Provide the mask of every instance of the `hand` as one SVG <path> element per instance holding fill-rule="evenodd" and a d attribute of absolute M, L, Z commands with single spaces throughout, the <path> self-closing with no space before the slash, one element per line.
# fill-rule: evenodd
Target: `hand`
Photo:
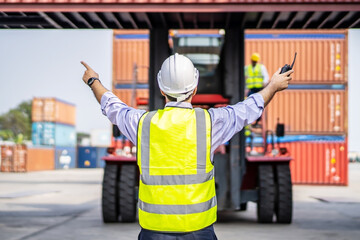
<path fill-rule="evenodd" d="M 81 63 L 86 69 L 82 78 L 86 85 L 89 78 L 94 77 L 99 78 L 99 76 L 90 66 L 85 63 L 86 62 L 81 61 Z"/>
<path fill-rule="evenodd" d="M 290 76 L 294 71 L 295 70 L 290 70 L 284 73 L 280 74 L 281 69 L 279 69 L 272 77 L 270 83 L 276 92 L 281 91 L 287 88 L 288 88 L 289 81 L 293 80 L 292 79 L 292 77 Z"/>

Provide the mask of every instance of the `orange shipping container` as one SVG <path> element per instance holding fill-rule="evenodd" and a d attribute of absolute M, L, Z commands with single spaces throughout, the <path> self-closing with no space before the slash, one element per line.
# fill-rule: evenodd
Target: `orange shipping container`
<path fill-rule="evenodd" d="M 268 130 L 274 130 L 278 121 L 285 124 L 285 128 L 286 134 L 325 134 L 330 135 L 334 134 L 339 135 L 344 135 L 347 131 L 347 98 L 345 90 L 286 90 L 277 94 L 268 106 L 266 112 L 266 120 Z"/>
<path fill-rule="evenodd" d="M 298 184 L 314 184 L 337 185 L 348 185 L 348 170 L 347 147 L 347 142 L 294 142 L 290 143 L 282 143 L 281 147 L 287 147 L 290 154 L 293 158 L 290 164 L 292 179 L 293 183 Z"/>
<path fill-rule="evenodd" d="M 245 63 L 250 65 L 250 57 L 252 53 L 256 52 L 260 54 L 261 58 L 260 62 L 266 66 L 270 76 L 278 69 L 285 64 L 291 64 L 295 52 L 297 52 L 297 59 L 294 68 L 296 71 L 293 76 L 292 84 L 345 84 L 347 81 L 347 34 L 345 30 L 325 31 L 290 31 L 251 30 L 246 31 L 245 52 Z"/>
<path fill-rule="evenodd" d="M 55 169 L 55 155 L 54 148 L 29 148 L 27 149 L 27 153 L 26 170 L 29 171 L 51 170 Z"/>
<path fill-rule="evenodd" d="M 32 105 L 32 121 L 35 122 L 45 121 L 48 122 L 55 122 L 72 125 L 76 125 L 76 109 L 75 105 L 59 100 L 55 98 L 34 98 Z"/>
<path fill-rule="evenodd" d="M 137 107 L 136 104 L 136 98 L 149 98 L 149 90 L 147 89 L 136 89 L 136 95 L 133 99 L 133 90 L 131 89 L 114 89 L 113 92 L 119 99 L 129 106 L 133 107 Z"/>
<path fill-rule="evenodd" d="M 133 83 L 134 79 L 134 75 L 136 71 L 136 77 L 137 83 L 148 83 L 149 52 L 149 41 L 146 33 L 141 35 L 133 35 L 134 39 L 122 38 L 117 38 L 117 36 L 120 37 L 124 35 L 120 35 L 114 36 L 113 53 L 113 84 L 126 84 Z M 136 63 L 136 69 L 134 66 Z"/>

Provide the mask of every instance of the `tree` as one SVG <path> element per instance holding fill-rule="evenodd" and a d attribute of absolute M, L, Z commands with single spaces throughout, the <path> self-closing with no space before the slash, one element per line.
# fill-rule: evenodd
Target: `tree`
<path fill-rule="evenodd" d="M 0 115 L 0 137 L 5 140 L 22 141 L 22 138 L 26 140 L 31 140 L 31 113 L 32 101 L 30 100 L 28 101 L 24 101 L 17 106 L 16 108 L 10 109 L 7 113 Z"/>

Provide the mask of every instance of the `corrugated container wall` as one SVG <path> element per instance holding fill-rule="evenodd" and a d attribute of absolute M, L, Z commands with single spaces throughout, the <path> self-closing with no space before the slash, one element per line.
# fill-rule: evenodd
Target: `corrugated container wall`
<path fill-rule="evenodd" d="M 62 146 L 76 146 L 76 131 L 74 126 L 57 123 L 49 122 L 32 122 L 32 140 L 34 145 L 40 145 L 55 146 L 53 145 Z"/>
<path fill-rule="evenodd" d="M 113 89 L 113 93 L 126 104 L 132 107 L 136 107 L 136 99 L 137 97 L 144 98 L 149 98 L 149 90 L 147 89 L 136 89 L 136 95 L 133 101 L 132 99 L 133 90 L 131 89 Z"/>
<path fill-rule="evenodd" d="M 55 153 L 54 148 L 47 148 L 43 147 L 45 148 L 29 148 L 27 149 L 27 153 L 26 170 L 29 171 L 54 170 L 55 166 Z"/>
<path fill-rule="evenodd" d="M 1 172 L 12 172 L 13 170 L 13 162 L 14 154 L 13 147 L 11 146 L 0 146 L 0 154 Z"/>
<path fill-rule="evenodd" d="M 113 82 L 116 86 L 116 84 L 128 84 L 133 83 L 135 70 L 137 83 L 148 83 L 149 52 L 149 42 L 147 32 L 145 34 L 119 35 L 114 36 L 113 52 L 113 69 L 114 67 L 113 76 Z M 134 68 L 135 63 L 137 67 Z M 131 37 L 129 40 L 129 35 Z"/>
<path fill-rule="evenodd" d="M 267 107 L 266 112 L 266 117 L 267 129 L 275 131 L 276 125 L 278 121 L 285 124 L 285 134 L 312 134 L 345 135 L 347 131 L 346 122 L 347 124 L 347 95 L 345 90 L 307 90 L 287 90 L 278 93 Z"/>
<path fill-rule="evenodd" d="M 347 147 L 347 142 L 293 142 L 291 143 L 284 143 L 280 145 L 283 147 L 287 147 L 293 159 L 290 164 L 293 184 L 315 184 L 338 185 L 348 185 L 348 170 Z"/>
<path fill-rule="evenodd" d="M 16 172 L 26 172 L 27 151 L 26 145 L 16 145 L 12 148 L 14 149 L 13 168 L 13 171 Z"/>
<path fill-rule="evenodd" d="M 50 122 L 55 122 L 72 125 L 76 125 L 76 109 L 75 105 L 53 98 L 34 98 L 32 105 L 32 122 L 41 122 L 45 121 Z"/>
<path fill-rule="evenodd" d="M 253 30 L 246 31 L 245 52 L 245 63 L 250 64 L 250 55 L 255 52 L 259 53 L 261 57 L 260 62 L 266 66 L 270 76 L 278 69 L 285 64 L 291 64 L 295 52 L 297 52 L 297 59 L 294 67 L 295 71 L 291 84 L 345 84 L 347 81 L 347 35 L 345 31 L 324 31 L 316 33 L 312 31 L 267 31 L 263 30 L 259 31 Z"/>

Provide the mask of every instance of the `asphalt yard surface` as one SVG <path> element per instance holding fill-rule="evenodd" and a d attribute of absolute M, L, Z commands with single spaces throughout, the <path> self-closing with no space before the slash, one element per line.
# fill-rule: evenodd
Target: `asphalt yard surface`
<path fill-rule="evenodd" d="M 101 185 L 103 169 L 74 169 L 72 170 L 64 170 L 24 173 L 0 173 L 0 240 L 17 240 L 32 239 L 57 240 L 74 239 L 78 240 L 105 239 L 136 239 L 140 230 L 138 223 L 131 223 L 103 224 L 101 214 Z M 349 187 L 323 186 L 294 186 L 294 212 L 293 223 L 289 225 L 273 224 L 257 224 L 256 219 L 256 204 L 249 204 L 246 212 L 224 212 L 219 214 L 215 229 L 218 239 L 322 239 L 360 239 L 360 163 L 351 163 L 349 167 Z"/>

